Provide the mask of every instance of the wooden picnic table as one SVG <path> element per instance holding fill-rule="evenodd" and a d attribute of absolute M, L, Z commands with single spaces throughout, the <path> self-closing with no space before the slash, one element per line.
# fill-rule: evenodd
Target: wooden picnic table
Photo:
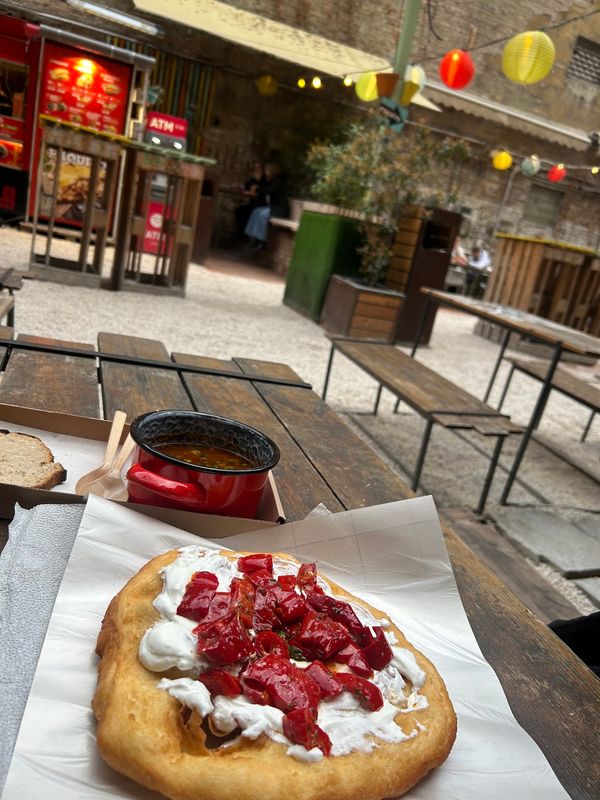
<path fill-rule="evenodd" d="M 321 501 L 333 512 L 389 502 L 414 496 L 406 484 L 286 365 L 244 358 L 224 360 L 168 351 L 161 341 L 103 333 L 98 335 L 98 360 L 88 357 L 94 353 L 92 346 L 19 335 L 16 340 L 41 351 L 10 348 L 11 329 L 0 328 L 0 360 L 3 366 L 0 382 L 0 402 L 109 419 L 117 407 L 127 411 L 129 419 L 157 407 L 191 408 L 234 417 L 257 426 L 278 443 L 283 457 L 273 473 L 288 521 L 300 520 Z M 458 537 L 449 526 L 443 525 L 445 539 L 463 604 L 482 651 L 498 675 L 515 716 L 541 748 L 568 792 L 578 800 L 597 800 L 600 781 L 600 761 L 597 756 L 597 723 L 600 704 L 600 681 L 538 618 L 534 616 Z M 136 359 L 160 362 L 152 366 L 135 364 Z M 55 352 L 66 345 L 67 353 Z M 122 356 L 120 363 L 109 358 Z"/>
<path fill-rule="evenodd" d="M 549 345 L 552 350 L 540 391 L 527 426 L 524 430 L 518 449 L 500 498 L 501 505 L 506 503 L 530 439 L 541 418 L 550 393 L 555 372 L 562 355 L 568 353 L 600 359 L 600 338 L 582 332 L 561 324 L 512 307 L 424 287 L 420 290 L 426 295 L 427 300 L 411 353 L 414 357 L 429 315 L 437 305 L 443 305 L 463 311 L 499 326 L 504 331 L 499 352 L 483 400 L 488 400 L 511 335 L 517 333 L 534 341 Z"/>

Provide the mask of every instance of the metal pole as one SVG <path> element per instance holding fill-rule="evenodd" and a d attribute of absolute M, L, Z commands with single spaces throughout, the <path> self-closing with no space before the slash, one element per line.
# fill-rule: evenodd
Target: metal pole
<path fill-rule="evenodd" d="M 404 84 L 404 75 L 410 58 L 414 37 L 417 27 L 422 4 L 422 0 L 406 0 L 403 17 L 402 26 L 394 58 L 394 71 L 400 76 L 393 97 L 394 102 L 399 103 Z"/>
<path fill-rule="evenodd" d="M 487 403 L 501 363 L 508 343 L 511 332 L 510 328 L 507 328 L 503 337 L 500 350 L 485 394 L 482 402 Z"/>
<path fill-rule="evenodd" d="M 551 361 L 547 371 L 546 376 L 528 425 L 523 433 L 519 447 L 499 501 L 500 505 L 505 505 L 512 486 L 515 479 L 521 462 L 530 439 L 534 430 L 538 424 L 546 404 L 550 392 L 553 377 L 562 352 L 562 342 L 558 342 L 555 347 Z"/>

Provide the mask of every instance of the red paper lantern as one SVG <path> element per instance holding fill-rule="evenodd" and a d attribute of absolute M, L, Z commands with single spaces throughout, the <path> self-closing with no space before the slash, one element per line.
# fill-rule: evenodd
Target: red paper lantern
<path fill-rule="evenodd" d="M 567 174 L 567 171 L 562 164 L 558 164 L 553 166 L 548 170 L 547 177 L 549 181 L 554 182 L 559 182 L 563 181 Z"/>
<path fill-rule="evenodd" d="M 467 86 L 471 81 L 475 74 L 475 70 L 473 62 L 469 54 L 465 51 L 459 49 L 455 49 L 448 52 L 442 59 L 439 65 L 439 73 L 442 80 L 449 88 L 458 90 Z"/>

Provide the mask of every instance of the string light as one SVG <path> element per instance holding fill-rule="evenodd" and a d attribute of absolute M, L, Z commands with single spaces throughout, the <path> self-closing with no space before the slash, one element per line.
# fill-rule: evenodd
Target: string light
<path fill-rule="evenodd" d="M 320 77 L 316 76 L 312 78 L 311 84 L 314 89 L 318 89 L 322 88 L 322 81 Z"/>
<path fill-rule="evenodd" d="M 352 86 L 353 82 L 351 77 L 350 76 L 346 76 L 343 80 L 343 85 L 346 86 Z"/>
<path fill-rule="evenodd" d="M 599 171 L 600 173 L 600 167 L 596 166 L 593 166 L 591 169 L 591 173 L 595 175 L 596 173 L 597 175 Z"/>
<path fill-rule="evenodd" d="M 306 80 L 302 77 L 298 79 L 297 84 L 299 88 L 305 88 L 306 84 Z"/>

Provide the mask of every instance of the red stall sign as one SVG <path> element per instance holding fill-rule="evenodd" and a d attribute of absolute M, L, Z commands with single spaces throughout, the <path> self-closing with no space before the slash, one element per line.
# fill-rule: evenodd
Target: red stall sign
<path fill-rule="evenodd" d="M 66 46 L 47 41 L 44 53 L 39 112 L 102 132 L 125 134 L 131 72 L 131 66 Z M 61 163 L 57 166 L 56 151 L 48 147 L 43 164 L 39 213 L 42 217 L 50 215 L 55 172 L 59 168 L 56 214 L 59 220 L 77 224 L 81 223 L 88 195 L 91 160 L 85 155 L 62 151 Z M 97 192 L 102 193 L 104 185 L 104 170 L 100 172 Z"/>

